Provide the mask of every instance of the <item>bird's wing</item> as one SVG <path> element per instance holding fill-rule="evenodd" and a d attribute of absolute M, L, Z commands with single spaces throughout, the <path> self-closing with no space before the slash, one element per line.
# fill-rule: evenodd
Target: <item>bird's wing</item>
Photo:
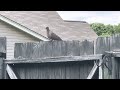
<path fill-rule="evenodd" d="M 62 40 L 59 36 L 54 33 L 51 33 L 51 39 L 56 40 Z"/>

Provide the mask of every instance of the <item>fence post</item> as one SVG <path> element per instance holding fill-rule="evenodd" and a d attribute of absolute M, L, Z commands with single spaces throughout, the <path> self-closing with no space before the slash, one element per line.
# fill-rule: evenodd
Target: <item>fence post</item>
<path fill-rule="evenodd" d="M 8 79 L 8 77 L 6 69 L 7 64 L 3 62 L 3 79 Z"/>
<path fill-rule="evenodd" d="M 102 57 L 99 61 L 99 66 L 100 64 L 99 71 L 99 79 L 103 79 L 103 71 L 101 63 L 102 65 Z"/>
<path fill-rule="evenodd" d="M 3 58 L 0 58 L 0 79 L 3 79 Z"/>
<path fill-rule="evenodd" d="M 115 58 L 116 57 L 112 57 L 112 79 L 118 79 L 117 72 L 118 74 L 117 70 L 118 72 L 117 62 Z"/>

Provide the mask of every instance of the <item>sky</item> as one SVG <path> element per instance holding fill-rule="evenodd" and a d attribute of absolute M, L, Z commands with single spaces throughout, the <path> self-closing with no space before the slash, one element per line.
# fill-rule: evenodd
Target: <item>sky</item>
<path fill-rule="evenodd" d="M 120 11 L 57 11 L 59 15 L 60 15 L 63 20 L 70 20 L 81 21 L 85 21 L 89 23 L 96 23 L 94 22 L 100 23 L 104 23 L 105 25 L 110 24 L 112 25 L 116 25 L 120 23 Z"/>

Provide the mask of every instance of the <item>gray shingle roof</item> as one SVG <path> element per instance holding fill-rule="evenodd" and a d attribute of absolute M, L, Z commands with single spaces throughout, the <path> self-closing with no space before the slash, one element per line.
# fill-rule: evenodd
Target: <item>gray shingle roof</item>
<path fill-rule="evenodd" d="M 76 22 L 70 21 L 66 21 L 62 20 L 62 19 L 58 14 L 57 12 L 53 11 L 0 11 L 0 14 L 20 24 L 40 34 L 46 37 L 47 37 L 46 31 L 45 27 L 49 26 L 49 27 L 52 31 L 58 35 L 64 40 L 81 40 L 86 39 L 95 40 L 97 38 L 97 34 L 91 29 L 89 24 L 85 22 L 81 22 L 75 21 Z"/>

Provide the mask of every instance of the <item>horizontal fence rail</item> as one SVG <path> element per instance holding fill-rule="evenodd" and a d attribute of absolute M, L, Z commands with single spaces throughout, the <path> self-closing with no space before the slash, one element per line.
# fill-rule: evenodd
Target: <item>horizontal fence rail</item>
<path fill-rule="evenodd" d="M 77 56 L 61 56 L 55 57 L 41 58 L 37 59 L 37 58 L 33 60 L 34 59 L 22 59 L 8 60 L 3 61 L 7 64 L 15 64 L 19 63 L 17 64 L 24 63 L 42 63 L 55 62 L 68 62 L 79 61 L 83 61 L 94 60 L 98 60 L 102 58 L 102 54 L 99 54 L 95 55 L 91 55 Z"/>

